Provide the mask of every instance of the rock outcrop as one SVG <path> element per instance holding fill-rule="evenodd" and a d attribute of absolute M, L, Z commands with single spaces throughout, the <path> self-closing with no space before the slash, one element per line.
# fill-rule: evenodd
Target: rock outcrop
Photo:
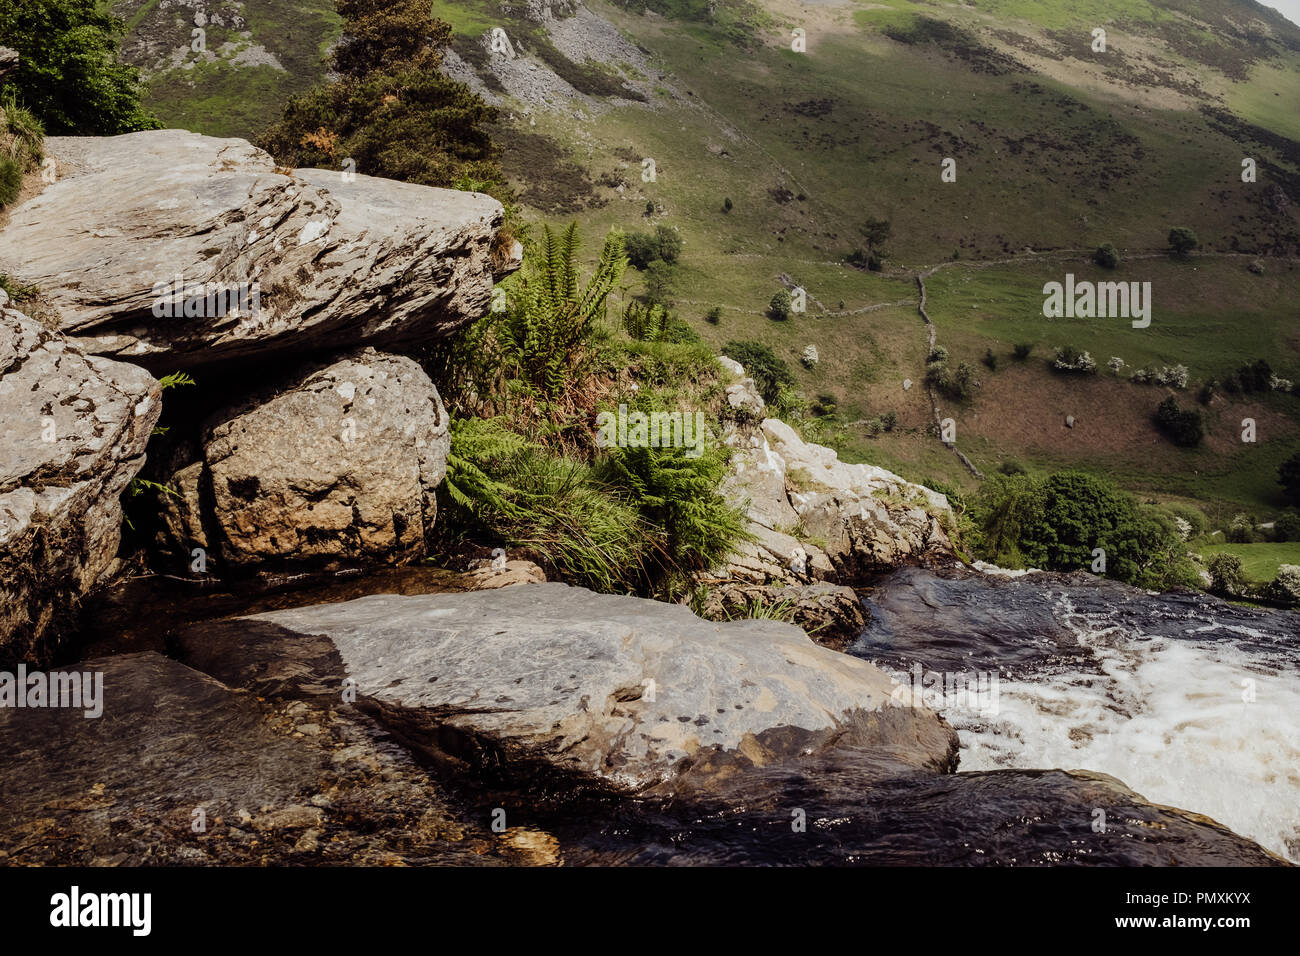
<path fill-rule="evenodd" d="M 83 595 L 115 567 L 122 517 L 119 497 L 144 464 L 144 450 L 160 411 L 160 386 L 147 372 L 135 366 L 88 355 L 8 304 L 8 296 L 0 290 L 0 660 L 42 661 L 54 647 L 60 627 Z"/>
<path fill-rule="evenodd" d="M 726 388 L 728 405 L 742 413 L 739 422 L 728 429 L 725 439 L 734 450 L 730 473 L 719 490 L 746 511 L 754 541 L 744 545 L 729 559 L 724 573 L 730 578 L 760 584 L 774 582 L 793 584 L 815 579 L 831 579 L 850 585 L 864 575 L 902 565 L 950 563 L 956 558 L 950 534 L 956 523 L 945 496 L 873 465 L 842 463 L 832 449 L 803 441 L 789 425 L 776 418 L 761 418 L 757 425 L 749 423 L 763 414 L 762 400 L 747 378 Z M 724 358 L 723 365 L 735 373 L 737 363 Z"/>
<path fill-rule="evenodd" d="M 868 663 L 818 647 L 794 625 L 754 620 L 717 624 L 702 620 L 683 607 L 549 583 L 465 593 L 412 596 L 374 595 L 347 602 L 279 611 L 193 627 L 178 637 L 180 658 L 226 682 L 263 694 L 284 692 L 296 682 L 337 689 L 345 677 L 355 681 L 356 694 L 401 740 L 437 758 L 532 779 L 550 774 L 631 792 L 687 786 L 707 789 L 713 779 L 811 752 L 846 746 L 862 748 L 898 772 L 917 769 L 950 770 L 955 766 L 956 736 L 931 711 L 895 703 L 890 678 Z"/>
<path fill-rule="evenodd" d="M 424 557 L 436 514 L 435 489 L 444 477 L 449 446 L 448 418 L 433 383 L 415 361 L 362 348 L 326 366 L 295 375 L 268 396 L 257 396 L 213 416 L 205 426 L 195 460 L 177 464 L 168 482 L 179 494 L 160 496 L 162 550 L 188 565 L 194 548 L 200 548 L 223 569 L 246 569 L 263 565 L 322 565 L 348 559 L 402 563 Z"/>
<path fill-rule="evenodd" d="M 518 266 L 517 259 L 492 253 L 504 212 L 498 202 L 482 194 L 433 188 L 339 172 L 278 169 L 269 155 L 240 139 L 218 139 L 180 130 L 159 130 L 108 137 L 49 137 L 44 150 L 56 160 L 59 181 L 14 211 L 0 238 L 0 271 L 38 286 L 61 316 L 61 330 L 88 352 L 126 358 L 155 370 L 189 368 L 232 358 L 380 345 L 387 348 L 444 335 L 483 314 L 489 305 L 493 275 Z"/>

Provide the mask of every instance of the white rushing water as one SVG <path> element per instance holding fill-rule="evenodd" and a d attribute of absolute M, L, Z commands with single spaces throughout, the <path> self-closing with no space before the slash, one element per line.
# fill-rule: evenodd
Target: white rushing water
<path fill-rule="evenodd" d="M 1149 800 L 1205 814 L 1295 863 L 1300 863 L 1300 643 L 1287 649 L 1250 642 L 1261 635 L 1245 626 L 1189 621 L 1184 637 L 1148 636 L 1129 626 L 1115 626 L 1102 615 L 1080 614 L 1065 595 L 1056 599 L 1056 614 L 1097 657 L 1098 670 L 1003 675 L 996 715 L 981 717 L 955 709 L 945 714 L 962 737 L 962 771 L 1014 768 L 1086 769 L 1112 774 Z"/>

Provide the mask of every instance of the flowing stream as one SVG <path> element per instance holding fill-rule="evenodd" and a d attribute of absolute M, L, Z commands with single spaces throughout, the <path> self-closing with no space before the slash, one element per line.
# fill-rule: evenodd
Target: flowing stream
<path fill-rule="evenodd" d="M 873 621 L 849 652 L 879 664 L 910 687 L 917 664 L 924 673 L 999 672 L 996 707 L 977 707 L 987 701 L 959 699 L 943 713 L 961 736 L 961 771 L 1030 768 L 1086 769 L 1113 775 L 1152 801 L 1205 814 L 1294 862 L 1300 862 L 1300 614 L 1233 606 L 1198 593 L 1153 594 L 1083 576 L 1031 575 L 1013 578 L 906 570 L 891 574 L 865 599 Z"/>

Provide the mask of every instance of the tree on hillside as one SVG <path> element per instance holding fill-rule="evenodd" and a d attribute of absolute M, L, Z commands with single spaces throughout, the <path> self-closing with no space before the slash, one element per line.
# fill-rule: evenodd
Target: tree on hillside
<path fill-rule="evenodd" d="M 1105 243 L 1097 248 L 1093 255 L 1093 260 L 1096 264 L 1105 268 L 1112 269 L 1116 268 L 1121 260 L 1118 251 L 1113 244 Z"/>
<path fill-rule="evenodd" d="M 340 78 L 289 99 L 281 119 L 262 134 L 257 143 L 285 166 L 343 169 L 350 159 L 356 172 L 431 186 L 472 188 L 509 198 L 498 162 L 498 151 L 487 130 L 498 114 L 464 84 L 454 82 L 439 71 L 441 49 L 450 39 L 450 27 L 432 17 L 428 5 L 417 0 L 338 0 L 338 9 L 345 19 L 344 35 L 331 60 Z"/>
<path fill-rule="evenodd" d="M 157 128 L 161 123 L 141 106 L 142 91 L 138 71 L 117 62 L 118 42 L 124 28 L 122 20 L 102 11 L 95 0 L 5 0 L 0 5 L 0 43 L 19 52 L 19 67 L 3 84 L 16 92 L 18 100 L 38 118 L 48 135 L 106 135 Z"/>
<path fill-rule="evenodd" d="M 1187 227 L 1175 227 L 1170 230 L 1168 237 L 1168 242 L 1171 249 L 1177 256 L 1186 256 L 1200 244 L 1195 232 Z"/>
<path fill-rule="evenodd" d="M 1300 504 L 1300 452 L 1298 452 L 1282 463 L 1278 470 L 1278 482 L 1283 488 L 1288 499 L 1294 503 Z"/>

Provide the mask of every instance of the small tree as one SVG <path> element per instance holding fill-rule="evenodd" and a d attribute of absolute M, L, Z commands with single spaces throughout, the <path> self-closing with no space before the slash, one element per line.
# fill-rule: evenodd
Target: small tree
<path fill-rule="evenodd" d="M 1194 231 L 1188 227 L 1180 226 L 1171 228 L 1168 237 L 1168 243 L 1173 252 L 1180 257 L 1187 255 L 1200 244 Z"/>
<path fill-rule="evenodd" d="M 982 360 L 985 365 L 992 371 L 996 371 L 998 361 L 991 348 L 987 348 L 984 356 Z"/>
<path fill-rule="evenodd" d="M 1196 409 L 1182 410 L 1173 396 L 1169 396 L 1158 406 L 1155 418 L 1159 429 L 1176 444 L 1183 447 L 1193 447 L 1199 444 L 1204 434 L 1201 413 Z"/>
<path fill-rule="evenodd" d="M 722 314 L 722 307 L 714 306 L 705 314 L 705 321 L 713 325 L 719 325 Z"/>
<path fill-rule="evenodd" d="M 676 273 L 674 267 L 661 260 L 655 260 L 649 264 L 643 273 L 645 279 L 646 297 L 650 303 L 671 304 L 672 298 L 676 290 Z"/>
<path fill-rule="evenodd" d="M 725 197 L 723 204 L 723 209 L 724 213 L 729 213 L 733 208 L 733 202 L 729 197 Z"/>
<path fill-rule="evenodd" d="M 1120 259 L 1117 249 L 1109 242 L 1098 247 L 1093 255 L 1093 261 L 1099 266 L 1110 269 L 1114 269 L 1118 266 Z"/>
<path fill-rule="evenodd" d="M 783 321 L 789 319 L 793 303 L 792 298 L 788 290 L 782 289 L 773 295 L 768 308 L 768 314 L 770 318 Z"/>
<path fill-rule="evenodd" d="M 1033 344 L 1015 344 L 1013 351 L 1014 358 L 1018 361 L 1025 361 L 1030 355 L 1033 348 Z"/>
<path fill-rule="evenodd" d="M 1278 483 L 1282 486 L 1287 497 L 1291 502 L 1300 505 L 1300 452 L 1297 452 L 1280 465 L 1278 471 Z"/>
<path fill-rule="evenodd" d="M 1240 593 L 1243 579 L 1241 560 L 1235 555 L 1227 553 L 1217 553 L 1210 558 L 1207 569 L 1211 579 L 1211 589 L 1218 593 L 1230 596 Z"/>

